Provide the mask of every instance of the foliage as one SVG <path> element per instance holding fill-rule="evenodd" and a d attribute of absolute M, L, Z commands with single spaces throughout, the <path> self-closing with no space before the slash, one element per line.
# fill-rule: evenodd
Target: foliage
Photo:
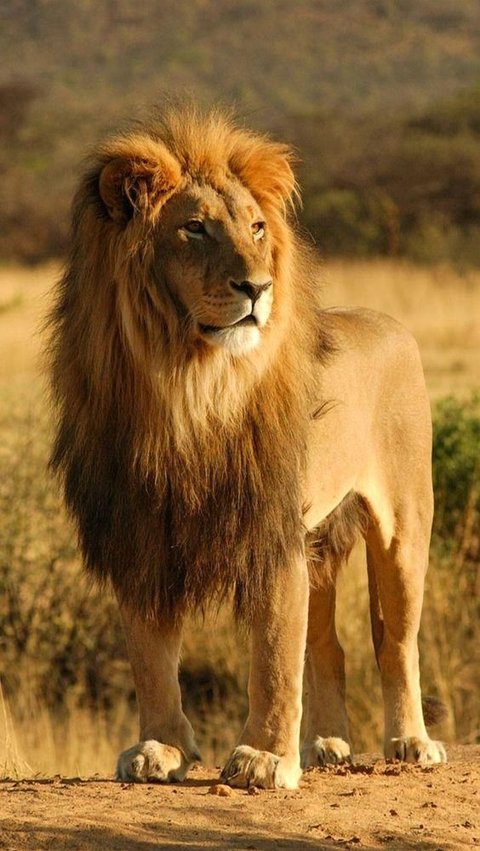
<path fill-rule="evenodd" d="M 191 92 L 196 100 L 209 105 L 219 101 L 236 105 L 249 124 L 295 142 L 301 154 L 305 206 L 302 223 L 315 235 L 324 253 L 364 256 L 375 254 L 405 255 L 424 262 L 452 259 L 463 264 L 480 264 L 480 90 L 475 86 L 480 76 L 480 6 L 473 0 L 424 0 L 420 3 L 358 0 L 352 15 L 352 0 L 269 0 L 262 4 L 229 0 L 165 0 L 159 9 L 158 0 L 106 2 L 94 8 L 89 0 L 66 4 L 58 0 L 12 0 L 2 13 L 0 88 L 0 257 L 32 261 L 63 253 L 68 239 L 68 209 L 84 149 L 130 114 L 137 115 L 166 92 Z"/>
<path fill-rule="evenodd" d="M 438 404 L 436 412 L 433 448 L 434 489 L 436 496 L 436 508 L 434 532 L 434 545 L 437 552 L 460 558 L 464 566 L 478 567 L 480 560 L 480 396 L 474 395 L 465 403 L 451 396 Z"/>
<path fill-rule="evenodd" d="M 448 708 L 449 735 L 453 738 L 459 729 L 465 742 L 478 742 L 480 726 L 478 703 L 479 678 L 477 626 L 480 613 L 480 397 L 476 394 L 464 403 L 450 396 L 437 406 L 434 431 L 433 464 L 436 510 L 432 542 L 432 568 L 428 577 L 427 600 L 423 621 L 422 642 L 425 682 L 434 684 L 437 693 Z"/>
<path fill-rule="evenodd" d="M 331 129 L 339 121 L 335 115 L 311 116 L 307 122 L 295 121 L 295 143 L 306 153 L 303 174 L 306 223 L 325 253 L 365 255 L 404 255 L 421 262 L 452 260 L 461 265 L 480 264 L 480 87 L 451 100 L 440 102 L 436 108 L 413 115 L 388 117 L 371 116 L 363 121 L 343 122 L 343 140 Z"/>

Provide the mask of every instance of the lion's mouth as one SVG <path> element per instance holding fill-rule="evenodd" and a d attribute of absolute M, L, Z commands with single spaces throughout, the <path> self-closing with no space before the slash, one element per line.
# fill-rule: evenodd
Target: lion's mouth
<path fill-rule="evenodd" d="M 221 326 L 199 324 L 199 328 L 202 333 L 217 333 L 229 329 L 251 325 L 256 327 L 258 323 L 256 318 L 253 314 L 249 314 L 236 322 L 229 325 Z"/>

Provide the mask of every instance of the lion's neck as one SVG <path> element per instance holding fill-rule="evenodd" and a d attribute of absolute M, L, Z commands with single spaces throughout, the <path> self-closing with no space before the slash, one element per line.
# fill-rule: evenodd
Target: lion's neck
<path fill-rule="evenodd" d="M 254 389 L 262 382 L 264 370 L 261 365 L 250 362 L 243 363 L 222 352 L 214 352 L 215 357 L 205 360 L 193 359 L 176 368 L 174 375 L 163 373 L 159 375 L 159 393 L 169 417 L 171 433 L 179 447 L 190 442 L 192 435 L 210 437 L 212 433 L 220 431 L 233 432 L 239 429 Z"/>

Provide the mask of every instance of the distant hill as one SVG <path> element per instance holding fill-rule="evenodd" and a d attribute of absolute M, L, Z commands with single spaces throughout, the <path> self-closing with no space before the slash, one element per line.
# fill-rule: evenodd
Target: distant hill
<path fill-rule="evenodd" d="M 8 82 L 12 76 L 34 80 L 44 91 L 45 105 L 49 111 L 80 113 L 101 121 L 98 108 L 122 115 L 126 106 L 155 98 L 160 91 L 189 87 L 207 101 L 220 97 L 237 101 L 246 108 L 269 111 L 296 112 L 324 106 L 352 110 L 426 106 L 431 100 L 450 94 L 480 78 L 480 4 L 475 0 L 270 0 L 109 0 L 95 3 L 90 0 L 7 0 L 0 15 L 1 82 Z"/>
<path fill-rule="evenodd" d="M 480 4 L 475 0 L 333 0 L 244 0 L 100 0 L 6 0 L 0 7 L 0 161 L 1 182 L 0 255 L 17 254 L 31 258 L 62 250 L 65 239 L 65 214 L 79 158 L 85 147 L 128 114 L 137 113 L 167 93 L 187 90 L 204 103 L 234 103 L 251 124 L 303 143 L 295 132 L 295 123 L 315 122 L 318 114 L 348 123 L 350 144 L 355 146 L 355 122 L 424 113 L 440 100 L 451 98 L 473 86 L 480 77 Z M 28 235 L 21 232 L 27 212 L 31 223 Z"/>

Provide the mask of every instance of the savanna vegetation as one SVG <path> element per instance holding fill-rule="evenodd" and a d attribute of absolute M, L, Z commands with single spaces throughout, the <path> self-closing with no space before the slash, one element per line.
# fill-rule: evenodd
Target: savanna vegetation
<path fill-rule="evenodd" d="M 0 274 L 0 678 L 3 696 L 0 700 L 0 766 L 7 775 L 16 772 L 111 773 L 117 751 L 136 739 L 136 715 L 133 685 L 116 609 L 111 597 L 88 587 L 81 573 L 74 532 L 63 510 L 56 484 L 46 472 L 50 438 L 50 423 L 38 358 L 39 340 L 35 330 L 48 302 L 46 293 L 59 269 L 54 265 L 33 270 L 4 269 Z M 362 302 L 383 308 L 406 322 L 415 332 L 425 356 L 427 380 L 434 403 L 435 434 L 434 469 L 437 510 L 421 641 L 424 693 L 438 695 L 448 707 L 448 718 L 435 735 L 462 742 L 478 741 L 480 718 L 475 695 L 480 685 L 478 655 L 480 494 L 479 489 L 480 398 L 471 392 L 478 380 L 475 358 L 480 348 L 479 273 L 459 274 L 445 268 L 425 269 L 397 261 L 359 262 L 339 261 L 323 266 L 325 304 Z M 195 724 L 206 762 L 219 763 L 237 736 L 246 712 L 246 637 L 236 630 L 227 607 L 213 619 L 187 624 L 181 676 L 186 710 Z M 368 602 L 362 547 L 358 547 L 342 577 L 337 618 L 347 659 L 350 718 L 356 752 L 380 749 L 383 713 L 368 624 Z"/>
<path fill-rule="evenodd" d="M 229 0 L 147 0 L 114 0 L 93 6 L 90 0 L 12 0 L 2 8 L 0 32 L 0 256 L 34 262 L 63 253 L 67 238 L 69 205 L 79 163 L 85 148 L 129 115 L 137 116 L 168 93 L 190 92 L 199 102 L 234 104 L 250 125 L 291 141 L 300 151 L 304 209 L 300 219 L 317 240 L 325 256 L 406 256 L 422 263 L 450 260 L 463 267 L 480 263 L 480 6 L 473 0 L 357 0 L 354 5 L 348 0 L 266 0 L 262 4 Z"/>

